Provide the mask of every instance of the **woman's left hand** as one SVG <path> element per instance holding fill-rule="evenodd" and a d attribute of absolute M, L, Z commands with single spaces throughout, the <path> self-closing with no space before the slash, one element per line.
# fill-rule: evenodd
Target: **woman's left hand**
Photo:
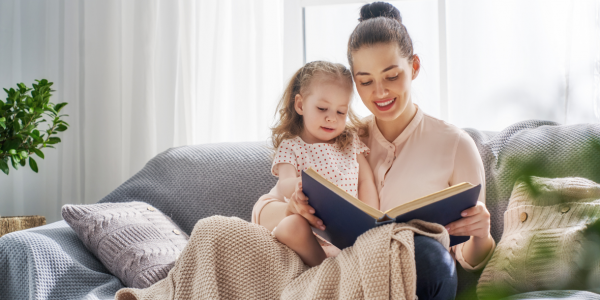
<path fill-rule="evenodd" d="M 465 210 L 461 213 L 462 218 L 445 226 L 449 234 L 456 236 L 472 236 L 478 238 L 487 239 L 490 234 L 490 214 L 489 212 L 483 203 L 478 201 L 476 206 L 470 208 Z"/>

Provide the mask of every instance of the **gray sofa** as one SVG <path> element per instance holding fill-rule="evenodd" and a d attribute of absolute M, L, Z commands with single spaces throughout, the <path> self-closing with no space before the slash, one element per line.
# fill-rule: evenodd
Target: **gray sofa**
<path fill-rule="evenodd" d="M 276 180 L 270 173 L 270 151 L 265 143 L 253 142 L 197 145 L 172 148 L 156 156 L 138 173 L 99 202 L 143 201 L 149 203 L 168 215 L 189 235 L 198 219 L 213 215 L 236 216 L 249 221 L 254 202 L 275 184 Z M 580 176 L 600 183 L 600 124 L 585 124 L 564 126 L 551 122 L 530 120 L 515 124 L 500 132 L 485 132 L 472 129 L 465 129 L 475 141 L 485 166 L 487 194 L 487 206 L 491 214 L 491 232 L 497 243 L 502 236 L 503 217 L 514 182 L 520 175 L 532 175 L 550 177 Z M 0 299 L 113 299 L 117 290 L 124 287 L 82 244 L 72 229 L 63 220 L 48 225 L 6 235 L 0 239 Z M 600 295 L 583 291 L 542 291 L 517 295 L 511 299 L 600 299 Z M 479 273 L 467 273 L 458 265 L 459 288 L 458 299 L 476 299 L 475 288 Z"/>

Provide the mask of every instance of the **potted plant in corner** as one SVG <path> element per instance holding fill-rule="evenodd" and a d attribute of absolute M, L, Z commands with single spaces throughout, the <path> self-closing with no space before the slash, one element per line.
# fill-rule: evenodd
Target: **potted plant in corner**
<path fill-rule="evenodd" d="M 43 159 L 44 155 L 41 149 L 46 147 L 55 148 L 51 145 L 61 142 L 60 138 L 56 136 L 58 132 L 67 131 L 69 124 L 60 118 L 68 115 L 61 115 L 60 112 L 68 103 L 54 104 L 50 102 L 52 82 L 42 79 L 33 84 L 33 88 L 29 88 L 23 83 L 17 84 L 17 89 L 4 90 L 8 96 L 5 101 L 0 100 L 0 168 L 5 174 L 9 175 L 9 160 L 14 169 L 18 169 L 18 165 L 25 166 L 29 160 L 29 165 L 34 172 L 38 173 L 38 166 L 32 155 L 34 154 Z M 47 123 L 48 129 L 39 131 L 38 126 L 42 123 Z"/>

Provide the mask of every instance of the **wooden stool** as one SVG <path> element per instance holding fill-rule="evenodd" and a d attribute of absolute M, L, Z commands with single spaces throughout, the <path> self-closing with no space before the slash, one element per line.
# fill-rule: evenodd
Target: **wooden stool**
<path fill-rule="evenodd" d="M 5 217 L 0 217 L 0 237 L 6 234 L 16 231 L 35 227 L 39 226 L 46 225 L 46 220 L 44 216 L 34 216 L 27 216 Z"/>

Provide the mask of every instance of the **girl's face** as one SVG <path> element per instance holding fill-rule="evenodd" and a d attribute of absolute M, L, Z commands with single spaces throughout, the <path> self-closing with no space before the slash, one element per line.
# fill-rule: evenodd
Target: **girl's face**
<path fill-rule="evenodd" d="M 353 64 L 353 74 L 355 83 L 358 93 L 366 107 L 374 114 L 377 119 L 384 121 L 392 121 L 398 119 L 407 108 L 412 106 L 411 93 L 411 82 L 418 74 L 420 63 L 418 56 L 414 55 L 413 62 L 409 62 L 407 58 L 401 57 L 398 50 L 398 46 L 391 44 L 378 44 L 361 48 L 352 54 Z"/>
<path fill-rule="evenodd" d="M 314 78 L 306 90 L 305 95 L 297 94 L 295 98 L 295 108 L 297 113 L 303 116 L 304 129 L 300 136 L 306 143 L 329 143 L 344 131 L 346 123 L 346 118 L 352 96 L 352 86 L 339 80 L 335 80 L 321 77 L 319 78 Z"/>

